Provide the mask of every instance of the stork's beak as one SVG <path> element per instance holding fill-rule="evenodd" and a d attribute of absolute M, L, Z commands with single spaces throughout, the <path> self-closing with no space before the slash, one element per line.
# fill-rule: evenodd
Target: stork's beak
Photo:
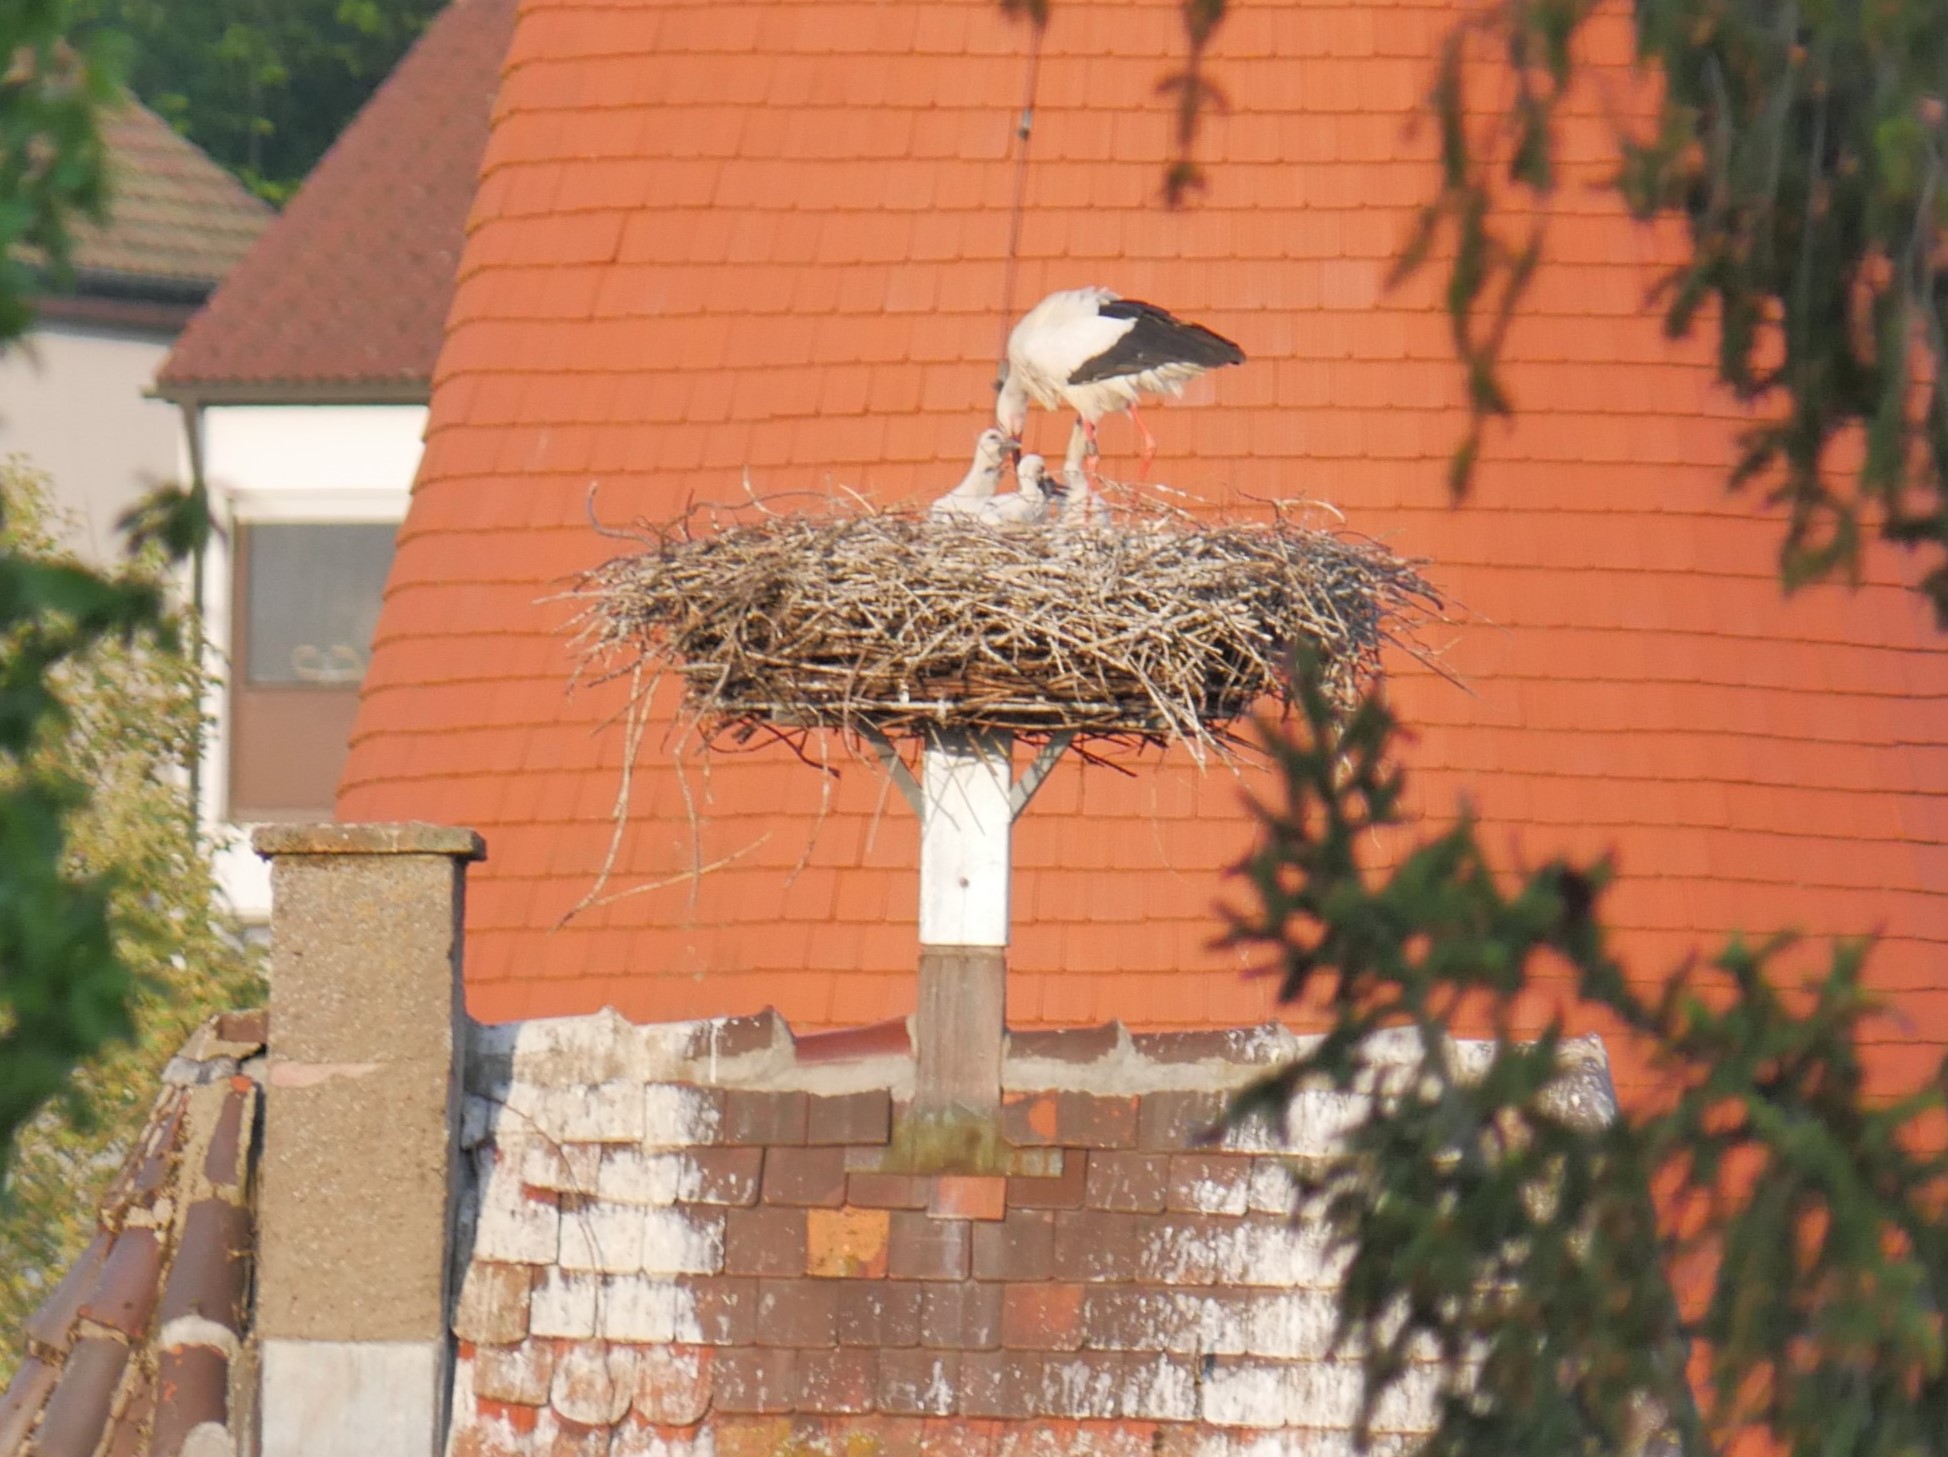
<path fill-rule="evenodd" d="M 1006 443 L 1005 452 L 1011 463 L 1018 464 L 1023 452 L 1022 441 L 1018 438 L 1010 438 Z"/>

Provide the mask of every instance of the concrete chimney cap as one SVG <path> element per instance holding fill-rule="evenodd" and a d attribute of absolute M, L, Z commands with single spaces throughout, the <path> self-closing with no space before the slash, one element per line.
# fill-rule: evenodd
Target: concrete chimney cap
<path fill-rule="evenodd" d="M 472 862 L 486 859 L 485 842 L 478 833 L 468 828 L 419 822 L 383 823 L 323 823 L 261 824 L 252 833 L 252 846 L 258 855 L 267 859 L 293 855 L 447 855 Z"/>

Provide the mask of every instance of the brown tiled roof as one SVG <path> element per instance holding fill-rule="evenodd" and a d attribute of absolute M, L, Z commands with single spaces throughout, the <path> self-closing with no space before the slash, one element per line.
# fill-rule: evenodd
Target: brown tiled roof
<path fill-rule="evenodd" d="M 173 397 L 222 389 L 276 393 L 277 386 L 371 389 L 384 394 L 425 394 L 440 343 L 502 61 L 512 29 L 516 0 L 453 0 L 334 144 L 288 207 L 185 331 L 160 374 L 161 390 Z"/>
<path fill-rule="evenodd" d="M 77 228 L 73 260 L 76 274 L 72 290 L 46 300 L 48 311 L 70 315 L 96 298 L 182 305 L 199 304 L 249 250 L 272 218 L 272 210 L 209 157 L 131 96 L 104 117 L 103 131 L 112 173 L 107 222 Z"/>
<path fill-rule="evenodd" d="M 1347 1451 L 1361 1387 L 1357 1357 L 1331 1353 L 1338 1272 L 1318 1226 L 1293 1222 L 1289 1157 L 1326 1151 L 1344 1124 L 1343 1094 L 1302 1093 L 1286 1126 L 1202 1144 L 1230 1091 L 1296 1050 L 1282 1027 L 1132 1036 L 1119 1024 L 1016 1035 L 1004 1079 L 1005 1164 L 981 1174 L 917 1174 L 902 1158 L 893 1112 L 912 1089 L 913 1062 L 889 1026 L 851 1040 L 797 1039 L 775 1014 L 639 1027 L 611 1013 L 477 1029 L 463 1131 L 477 1171 L 466 1198 L 472 1252 L 457 1302 L 452 1457 L 579 1452 L 694 1454 L 715 1451 L 1262 1454 Z M 1380 1449 L 1395 1450 L 1431 1426 L 1431 1367 L 1380 1407 Z M 1614 1106 L 1600 1044 L 1574 1044 L 1567 1060 L 1584 1115 L 1604 1119 Z"/>
<path fill-rule="evenodd" d="M 26 1327 L 26 1357 L 0 1400 L 0 1457 L 81 1457 L 142 1452 L 175 1457 L 198 1427 L 232 1428 L 231 1363 L 249 1359 L 248 1273 L 255 1242 L 252 1202 L 253 1133 L 261 1104 L 260 1067 L 265 1034 L 263 1014 L 233 1014 L 206 1023 L 164 1071 L 164 1092 L 101 1209 L 98 1236 Z"/>

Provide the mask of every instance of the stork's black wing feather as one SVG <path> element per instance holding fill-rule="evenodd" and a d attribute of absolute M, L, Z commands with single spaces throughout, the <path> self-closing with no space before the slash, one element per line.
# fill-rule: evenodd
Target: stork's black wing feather
<path fill-rule="evenodd" d="M 1085 384 L 1139 373 L 1169 363 L 1189 364 L 1207 369 L 1243 363 L 1245 355 L 1237 345 L 1201 325 L 1180 320 L 1163 308 L 1133 299 L 1118 299 L 1101 304 L 1098 313 L 1108 318 L 1133 320 L 1133 326 L 1114 346 L 1080 365 L 1069 377 L 1069 384 Z"/>

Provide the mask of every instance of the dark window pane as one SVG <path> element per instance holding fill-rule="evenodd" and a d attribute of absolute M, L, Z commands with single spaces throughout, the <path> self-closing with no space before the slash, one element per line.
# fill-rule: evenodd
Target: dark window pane
<path fill-rule="evenodd" d="M 396 524 L 304 524 L 253 524 L 242 533 L 247 560 L 246 681 L 252 685 L 293 684 L 340 684 L 356 687 L 364 674 L 397 532 Z"/>

